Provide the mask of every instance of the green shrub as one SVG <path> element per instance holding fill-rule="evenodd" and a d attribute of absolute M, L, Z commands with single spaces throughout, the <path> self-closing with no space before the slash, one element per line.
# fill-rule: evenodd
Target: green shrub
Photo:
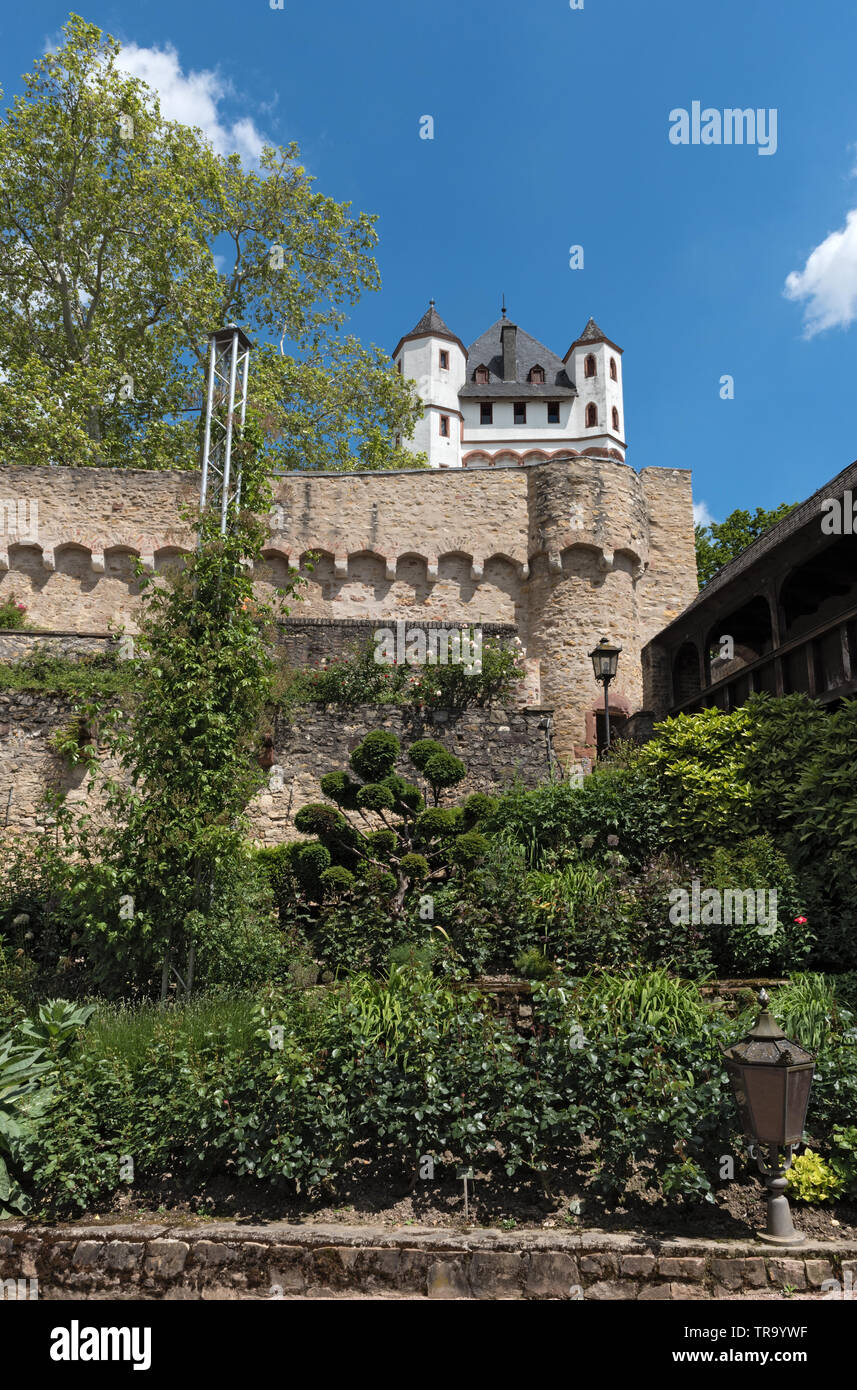
<path fill-rule="evenodd" d="M 368 734 L 351 754 L 349 760 L 352 768 L 364 782 L 376 783 L 391 775 L 400 751 L 399 741 L 392 733 L 382 730 L 377 730 Z"/>
<path fill-rule="evenodd" d="M 757 903 L 759 892 L 777 892 L 777 918 L 760 928 L 758 922 L 720 923 L 710 928 L 716 967 L 722 975 L 752 976 L 769 973 L 788 973 L 800 967 L 811 951 L 814 937 L 810 923 L 803 916 L 799 886 L 785 856 L 777 850 L 767 833 L 750 839 L 736 848 L 718 848 L 702 866 L 700 872 L 701 888 L 717 890 L 725 907 L 724 895 L 729 889 L 740 894 L 754 889 Z M 772 904 L 770 896 L 762 901 Z"/>
<path fill-rule="evenodd" d="M 537 947 L 532 947 L 520 953 L 514 963 L 515 968 L 523 978 L 535 980 L 544 980 L 550 978 L 556 974 L 556 967 L 551 961 L 547 959 Z"/>
<path fill-rule="evenodd" d="M 843 1194 L 844 1182 L 820 1154 L 808 1149 L 803 1153 L 795 1158 L 788 1172 L 788 1195 L 798 1201 L 809 1203 L 821 1203 L 835 1200 Z"/>
<path fill-rule="evenodd" d="M 341 866 L 331 866 L 320 874 L 320 881 L 325 897 L 334 897 L 350 891 L 354 887 L 355 877 L 349 870 Z"/>

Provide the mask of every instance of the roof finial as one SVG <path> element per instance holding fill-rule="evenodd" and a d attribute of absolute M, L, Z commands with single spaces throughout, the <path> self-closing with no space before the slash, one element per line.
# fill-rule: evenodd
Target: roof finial
<path fill-rule="evenodd" d="M 502 295 L 502 316 L 505 320 L 507 311 L 506 309 L 505 292 Z"/>
<path fill-rule="evenodd" d="M 430 309 L 434 311 L 435 305 L 435 301 L 432 297 L 430 300 Z"/>

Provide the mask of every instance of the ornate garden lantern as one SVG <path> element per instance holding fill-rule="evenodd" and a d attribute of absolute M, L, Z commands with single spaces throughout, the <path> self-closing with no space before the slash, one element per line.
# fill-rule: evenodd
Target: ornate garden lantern
<path fill-rule="evenodd" d="M 785 1190 L 794 1147 L 801 1142 L 815 1063 L 813 1055 L 797 1043 L 786 1038 L 769 1011 L 767 992 L 762 988 L 759 997 L 761 1011 L 752 1031 L 744 1038 L 723 1050 L 725 1066 L 730 1078 L 751 1158 L 755 1159 L 767 1187 L 767 1229 L 758 1238 L 781 1246 L 800 1243 L 806 1238 L 795 1230 Z M 767 1150 L 767 1162 L 762 1150 Z"/>
<path fill-rule="evenodd" d="M 606 637 L 602 637 L 600 641 L 590 654 L 596 680 L 604 685 L 605 745 L 608 750 L 610 746 L 609 702 L 608 693 L 609 683 L 617 676 L 618 658 L 622 648 L 611 644 Z"/>

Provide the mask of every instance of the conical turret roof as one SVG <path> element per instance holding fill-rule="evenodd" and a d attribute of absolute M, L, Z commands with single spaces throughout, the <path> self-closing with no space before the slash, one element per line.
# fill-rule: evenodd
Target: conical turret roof
<path fill-rule="evenodd" d="M 397 356 L 402 345 L 406 342 L 426 337 L 435 337 L 450 341 L 458 345 L 466 357 L 466 349 L 460 339 L 451 331 L 435 308 L 435 301 L 431 300 L 428 310 L 424 313 L 412 330 L 401 338 L 393 351 L 393 358 Z"/>

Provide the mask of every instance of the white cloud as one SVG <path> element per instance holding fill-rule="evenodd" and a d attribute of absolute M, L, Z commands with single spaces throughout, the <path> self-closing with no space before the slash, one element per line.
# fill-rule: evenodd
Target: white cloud
<path fill-rule="evenodd" d="M 693 517 L 695 525 L 709 526 L 714 519 L 710 513 L 706 501 L 702 501 L 693 503 Z"/>
<path fill-rule="evenodd" d="M 804 336 L 809 338 L 831 327 L 848 327 L 857 317 L 857 208 L 847 214 L 845 227 L 828 235 L 810 254 L 802 271 L 793 271 L 786 279 L 784 292 L 787 298 L 804 302 Z"/>
<path fill-rule="evenodd" d="M 248 163 L 257 163 L 265 140 L 250 117 L 246 116 L 230 124 L 221 115 L 220 104 L 233 93 L 230 84 L 214 71 L 207 70 L 183 72 L 176 49 L 169 44 L 164 48 L 146 48 L 130 43 L 123 46 L 118 58 L 118 66 L 157 91 L 163 115 L 169 119 L 202 129 L 217 154 L 225 155 L 236 152 Z"/>

